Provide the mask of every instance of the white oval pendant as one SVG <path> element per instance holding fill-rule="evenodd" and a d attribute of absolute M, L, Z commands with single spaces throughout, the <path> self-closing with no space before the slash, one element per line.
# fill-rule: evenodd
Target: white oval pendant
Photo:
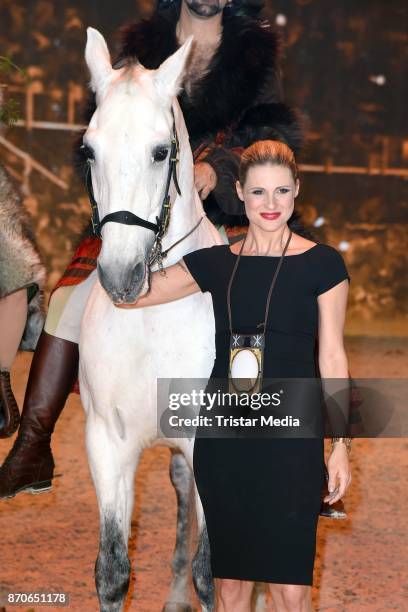
<path fill-rule="evenodd" d="M 248 349 L 242 349 L 235 354 L 231 364 L 231 377 L 234 381 L 235 386 L 240 390 L 248 390 L 252 388 L 256 381 L 259 373 L 258 360 L 252 351 Z"/>

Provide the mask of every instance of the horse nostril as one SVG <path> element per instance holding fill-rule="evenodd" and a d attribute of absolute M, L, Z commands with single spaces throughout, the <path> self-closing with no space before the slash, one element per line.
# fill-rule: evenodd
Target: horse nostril
<path fill-rule="evenodd" d="M 144 281 L 145 269 L 145 263 L 142 261 L 133 266 L 129 265 L 121 267 L 108 266 L 105 270 L 99 261 L 97 264 L 98 276 L 101 284 L 108 294 L 115 300 L 119 299 L 124 301 L 130 296 L 136 295 Z"/>
<path fill-rule="evenodd" d="M 138 280 L 142 278 L 143 278 L 145 270 L 145 266 L 144 262 L 140 262 L 136 264 L 133 274 L 134 274 L 134 280 Z"/>

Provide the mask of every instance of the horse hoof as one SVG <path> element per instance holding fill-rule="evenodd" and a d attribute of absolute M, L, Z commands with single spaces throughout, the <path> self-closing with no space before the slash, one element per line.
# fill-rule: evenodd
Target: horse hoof
<path fill-rule="evenodd" d="M 162 607 L 162 612 L 197 612 L 197 609 L 190 604 L 186 603 L 165 602 L 167 603 Z"/>

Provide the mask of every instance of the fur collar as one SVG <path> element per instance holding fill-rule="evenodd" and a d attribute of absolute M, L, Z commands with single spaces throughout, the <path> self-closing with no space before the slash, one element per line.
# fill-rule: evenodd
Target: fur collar
<path fill-rule="evenodd" d="M 266 80 L 276 69 L 281 48 L 281 39 L 269 23 L 245 16 L 229 15 L 224 12 L 222 41 L 210 63 L 208 73 L 196 86 L 190 98 L 184 90 L 179 97 L 180 103 L 191 139 L 199 141 L 222 130 L 239 120 L 247 108 L 253 104 L 257 94 L 261 92 Z M 179 47 L 175 32 L 180 8 L 174 5 L 163 11 L 156 13 L 148 20 L 138 21 L 122 28 L 121 35 L 122 46 L 119 57 L 122 61 L 126 58 L 137 59 L 147 68 L 152 69 L 156 68 Z"/>

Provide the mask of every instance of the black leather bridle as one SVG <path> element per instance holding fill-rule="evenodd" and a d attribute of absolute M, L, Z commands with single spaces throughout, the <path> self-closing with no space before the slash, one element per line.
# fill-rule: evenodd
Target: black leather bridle
<path fill-rule="evenodd" d="M 171 110 L 173 119 L 171 147 L 169 161 L 169 168 L 166 181 L 165 193 L 162 204 L 160 215 L 156 217 L 156 224 L 141 218 L 130 211 L 124 210 L 114 212 L 107 214 L 101 221 L 99 216 L 98 205 L 95 199 L 92 184 L 90 159 L 87 159 L 88 167 L 86 173 L 86 186 L 92 210 L 91 219 L 94 236 L 102 238 L 101 232 L 104 225 L 109 222 L 114 222 L 127 225 L 134 225 L 144 227 L 151 230 L 155 233 L 155 240 L 147 262 L 150 267 L 157 261 L 160 271 L 163 272 L 163 266 L 162 259 L 166 257 L 169 251 L 193 232 L 201 222 L 205 215 L 203 215 L 195 226 L 185 235 L 164 251 L 162 249 L 162 239 L 167 231 L 170 220 L 171 208 L 170 194 L 169 193 L 172 178 L 177 192 L 181 197 L 181 192 L 178 181 L 176 169 L 179 158 L 179 141 L 175 125 L 174 111 L 172 106 Z"/>

